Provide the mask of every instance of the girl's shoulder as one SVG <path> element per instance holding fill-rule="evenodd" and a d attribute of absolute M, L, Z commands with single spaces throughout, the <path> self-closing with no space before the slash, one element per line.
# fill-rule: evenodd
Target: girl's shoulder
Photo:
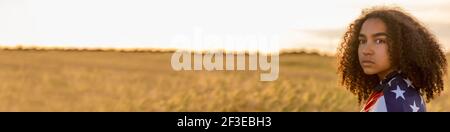
<path fill-rule="evenodd" d="M 415 88 L 412 81 L 409 79 L 399 74 L 398 74 L 392 78 L 384 85 L 388 85 L 383 89 L 383 93 L 386 105 L 387 111 L 402 112 L 426 112 L 425 103 L 423 99 Z"/>

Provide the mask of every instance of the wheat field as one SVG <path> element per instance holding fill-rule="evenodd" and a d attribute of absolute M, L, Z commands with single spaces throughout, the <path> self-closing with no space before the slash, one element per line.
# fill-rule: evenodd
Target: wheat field
<path fill-rule="evenodd" d="M 0 111 L 359 111 L 360 107 L 357 102 L 356 97 L 338 85 L 336 70 L 336 59 L 332 57 L 313 54 L 284 54 L 280 56 L 280 70 L 279 77 L 276 81 L 268 82 L 259 81 L 260 72 L 254 71 L 174 71 L 171 67 L 170 60 L 172 53 L 148 52 L 82 51 L 50 51 L 0 50 Z M 447 76 L 444 92 L 434 100 L 427 104 L 428 111 L 450 111 L 449 79 Z"/>

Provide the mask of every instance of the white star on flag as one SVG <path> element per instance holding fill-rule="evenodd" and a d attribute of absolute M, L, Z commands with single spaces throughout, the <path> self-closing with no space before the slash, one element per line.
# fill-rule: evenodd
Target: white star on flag
<path fill-rule="evenodd" d="M 405 98 L 403 94 L 404 92 L 405 94 L 405 91 L 400 89 L 400 88 L 397 84 L 397 89 L 396 90 L 392 90 L 390 91 L 396 94 L 396 100 L 398 97 L 402 97 L 405 101 Z"/>
<path fill-rule="evenodd" d="M 395 78 L 395 77 L 391 79 L 388 83 L 389 86 L 391 86 L 391 82 L 396 79 Z"/>
<path fill-rule="evenodd" d="M 408 79 L 402 79 L 407 83 L 407 87 L 411 87 L 409 86 L 415 87 L 411 84 L 413 83 Z"/>
<path fill-rule="evenodd" d="M 413 105 L 410 105 L 410 106 L 412 110 L 412 112 L 418 112 L 418 111 L 420 108 L 416 106 L 415 102 L 414 100 Z"/>

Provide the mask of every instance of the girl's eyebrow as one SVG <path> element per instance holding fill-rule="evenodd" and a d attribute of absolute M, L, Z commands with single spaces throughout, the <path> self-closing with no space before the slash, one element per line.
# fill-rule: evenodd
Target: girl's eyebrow
<path fill-rule="evenodd" d="M 380 33 L 376 33 L 371 36 L 375 37 L 384 36 L 389 37 L 389 35 L 387 33 L 383 32 L 378 32 Z"/>
<path fill-rule="evenodd" d="M 372 37 L 376 37 L 383 36 L 389 37 L 389 35 L 387 33 L 383 32 L 378 32 L 380 33 L 376 33 L 372 35 Z M 357 36 L 360 37 L 366 38 L 366 35 L 361 33 Z"/>
<path fill-rule="evenodd" d="M 360 33 L 358 37 L 361 37 L 366 38 L 366 36 L 365 35 Z"/>

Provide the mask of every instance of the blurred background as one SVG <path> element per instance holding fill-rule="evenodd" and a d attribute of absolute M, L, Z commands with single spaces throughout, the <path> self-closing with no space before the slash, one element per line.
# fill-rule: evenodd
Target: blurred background
<path fill-rule="evenodd" d="M 373 0 L 367 1 L 345 0 L 340 1 L 326 0 L 307 1 L 293 0 L 276 1 L 272 0 L 229 0 L 225 1 L 197 0 L 185 1 L 179 0 L 10 0 L 0 0 L 0 83 L 0 111 L 359 111 L 360 107 L 355 97 L 338 84 L 335 53 L 341 38 L 346 28 L 361 12 L 365 8 L 382 5 L 401 7 L 418 19 L 435 34 L 446 53 L 450 47 L 450 1 L 444 0 Z M 203 50 L 224 49 L 230 51 L 260 51 L 265 48 L 257 43 L 206 43 L 196 47 L 195 42 L 181 43 L 173 43 L 174 38 L 181 35 L 195 40 L 199 30 L 203 36 L 211 35 L 220 38 L 236 38 L 252 36 L 278 36 L 277 42 L 270 43 L 276 47 L 270 51 L 281 51 L 279 79 L 271 82 L 259 82 L 259 73 L 254 71 L 174 71 L 170 65 L 172 51 L 178 49 Z M 447 76 L 444 93 L 427 105 L 428 111 L 450 111 L 450 98 L 448 92 L 450 80 Z"/>

